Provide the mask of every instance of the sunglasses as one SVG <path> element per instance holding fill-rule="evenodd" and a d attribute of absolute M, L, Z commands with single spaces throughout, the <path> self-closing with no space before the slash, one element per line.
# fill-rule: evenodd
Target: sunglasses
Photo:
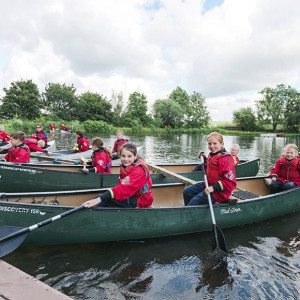
<path fill-rule="evenodd" d="M 36 126 L 36 128 L 42 128 L 40 126 Z"/>

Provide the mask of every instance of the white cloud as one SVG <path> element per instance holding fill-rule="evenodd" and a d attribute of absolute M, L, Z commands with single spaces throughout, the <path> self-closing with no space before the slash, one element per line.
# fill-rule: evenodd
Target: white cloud
<path fill-rule="evenodd" d="M 299 89 L 300 49 L 300 20 L 298 16 L 300 5 L 299 0 L 288 0 L 283 2 L 279 0 L 226 0 L 207 11 L 203 5 L 204 1 L 181 0 L 150 1 L 144 0 L 127 1 L 117 0 L 80 0 L 24 1 L 11 0 L 2 3 L 0 14 L 0 88 L 8 87 L 12 81 L 23 79 L 32 79 L 42 91 L 48 82 L 73 83 L 79 93 L 89 90 L 110 97 L 112 91 L 122 91 L 125 97 L 135 91 L 144 92 L 150 104 L 159 98 L 166 98 L 178 85 L 190 93 L 197 91 L 206 97 L 213 120 L 231 120 L 233 110 L 253 105 L 256 93 L 265 87 L 284 83 Z"/>

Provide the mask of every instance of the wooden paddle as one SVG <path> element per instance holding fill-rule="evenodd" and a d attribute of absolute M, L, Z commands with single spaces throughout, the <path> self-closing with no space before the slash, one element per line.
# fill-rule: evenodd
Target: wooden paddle
<path fill-rule="evenodd" d="M 75 164 L 76 163 L 81 160 L 74 160 L 59 158 L 57 158 L 49 156 L 45 156 L 39 155 L 32 153 L 30 155 L 31 158 L 36 158 L 40 161 L 51 161 L 55 163 L 59 163 L 62 162 Z"/>
<path fill-rule="evenodd" d="M 26 228 L 6 226 L 0 228 L 0 258 L 12 252 L 22 244 L 26 237 L 28 233 L 43 226 L 47 225 L 62 218 L 70 215 L 85 208 L 83 204 L 82 206 L 77 207 L 56 216 L 45 220 L 41 222 Z"/>
<path fill-rule="evenodd" d="M 156 173 L 161 173 L 161 174 L 174 180 L 186 184 L 184 185 L 188 186 L 193 184 L 197 182 L 173 172 L 161 167 L 159 167 L 153 164 L 147 163 L 145 162 L 149 169 Z"/>
<path fill-rule="evenodd" d="M 213 208 L 212 203 L 211 196 L 212 195 L 208 194 L 208 200 L 213 226 L 213 231 L 215 243 L 212 244 L 214 244 L 214 248 L 218 250 L 219 256 L 223 257 L 227 255 L 227 251 L 225 239 L 224 235 L 222 231 L 216 224 L 216 222 Z M 206 173 L 205 169 L 204 160 L 202 156 L 200 158 L 202 166 L 205 184 L 207 188 L 208 186 L 208 182 Z"/>

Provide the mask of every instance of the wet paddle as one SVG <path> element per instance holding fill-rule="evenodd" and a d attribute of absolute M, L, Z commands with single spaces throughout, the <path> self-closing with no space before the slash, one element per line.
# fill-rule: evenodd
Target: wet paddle
<path fill-rule="evenodd" d="M 26 237 L 28 233 L 43 226 L 47 225 L 62 218 L 70 215 L 85 208 L 83 204 L 82 206 L 77 207 L 56 216 L 45 220 L 39 223 L 32 225 L 29 227 L 25 228 L 8 226 L 0 228 L 0 258 L 12 252 L 22 244 Z"/>
<path fill-rule="evenodd" d="M 225 239 L 224 235 L 222 231 L 216 224 L 216 222 L 213 208 L 212 203 L 211 196 L 212 195 L 208 194 L 208 199 L 211 216 L 213 225 L 213 230 L 214 238 L 213 243 L 214 249 L 218 249 L 216 250 L 218 251 L 220 256 L 223 257 L 227 255 L 227 251 Z M 208 187 L 208 182 L 206 173 L 205 169 L 204 160 L 202 156 L 200 158 L 202 166 L 204 177 L 204 179 L 206 187 Z"/>

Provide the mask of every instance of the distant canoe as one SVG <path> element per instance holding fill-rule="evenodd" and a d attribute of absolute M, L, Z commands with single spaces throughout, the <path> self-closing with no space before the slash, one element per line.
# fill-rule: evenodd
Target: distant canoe
<path fill-rule="evenodd" d="M 114 241 L 142 239 L 185 234 L 212 230 L 212 223 L 208 205 L 194 206 L 187 207 L 183 206 L 182 192 L 184 184 L 171 184 L 163 186 L 154 186 L 152 190 L 154 197 L 153 207 L 128 209 L 110 208 L 85 209 L 49 225 L 40 228 L 29 233 L 24 243 L 30 245 L 64 244 L 77 243 L 88 243 Z M 226 203 L 213 205 L 216 222 L 220 228 L 234 227 L 282 216 L 300 210 L 300 187 L 277 194 L 270 195 L 268 186 L 265 182 L 264 177 L 238 179 L 235 192 L 238 201 L 234 204 Z M 7 226 L 27 227 L 67 211 L 72 208 L 80 205 L 85 201 L 92 199 L 105 190 L 92 190 L 90 191 L 77 191 L 42 193 L 29 193 L 25 194 L 17 193 L 3 195 L 0 204 L 0 227 Z M 245 196 L 237 196 L 242 193 Z"/>
<path fill-rule="evenodd" d="M 50 152 L 52 152 L 56 150 L 56 144 L 55 140 L 52 140 L 48 142 L 48 144 L 45 149 Z M 6 148 L 2 150 L 0 150 L 1 151 L 9 149 L 11 146 L 11 144 L 8 144 Z M 40 152 L 30 151 L 35 153 L 40 153 L 40 155 L 46 155 L 42 152 Z M 0 156 L 1 158 L 5 156 L 6 154 L 7 153 L 3 154 L 0 153 Z"/>
<path fill-rule="evenodd" d="M 71 134 L 71 130 L 65 131 L 67 130 L 61 130 L 60 133 L 63 134 Z"/>
<path fill-rule="evenodd" d="M 277 137 L 277 134 L 261 134 L 261 137 L 266 137 L 273 138 Z"/>
<path fill-rule="evenodd" d="M 67 165 L 41 164 L 27 164 L 17 165 L 4 162 L 0 164 L 0 192 L 34 192 L 53 191 L 76 190 L 103 188 L 107 188 L 112 187 L 118 184 L 119 172 L 119 167 L 112 167 L 114 174 L 105 174 L 93 173 L 85 174 L 76 172 L 83 166 Z M 187 178 L 195 181 L 199 181 L 203 180 L 203 172 L 191 172 L 196 165 L 188 164 L 179 165 L 178 163 L 172 165 L 160 165 L 160 166 Z M 236 168 L 238 176 L 247 177 L 258 175 L 259 158 L 237 166 Z M 161 174 L 151 174 L 153 184 L 164 184 L 175 183 L 175 181 Z"/>

